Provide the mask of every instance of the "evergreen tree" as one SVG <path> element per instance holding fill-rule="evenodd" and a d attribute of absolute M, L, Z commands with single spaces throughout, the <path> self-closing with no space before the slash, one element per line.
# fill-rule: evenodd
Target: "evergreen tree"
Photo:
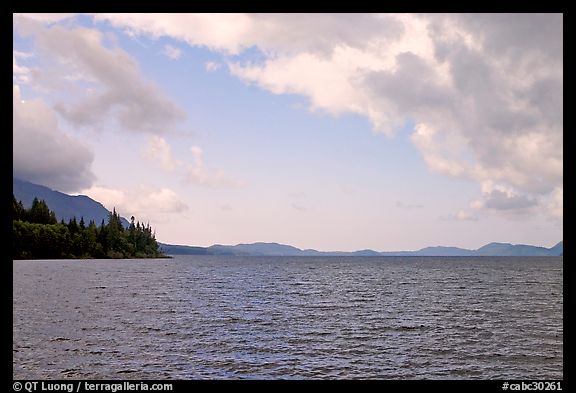
<path fill-rule="evenodd" d="M 88 226 L 85 231 L 86 247 L 86 252 L 88 256 L 99 258 L 103 257 L 102 246 L 97 242 L 98 234 L 98 229 L 93 220 L 91 220 Z"/>
<path fill-rule="evenodd" d="M 68 227 L 69 230 L 72 235 L 73 235 L 79 232 L 79 228 L 80 229 L 76 220 L 76 219 L 75 215 L 73 218 L 69 220 Z"/>
<path fill-rule="evenodd" d="M 155 234 L 149 224 L 145 226 L 138 223 L 134 224 L 135 219 L 132 215 L 130 226 L 125 229 L 122 225 L 121 218 L 114 208 L 110 214 L 107 225 L 103 219 L 99 228 L 92 219 L 87 227 L 82 216 L 78 225 L 75 217 L 71 218 L 66 225 L 63 220 L 58 224 L 53 211 L 50 211 L 45 201 L 34 200 L 32 207 L 28 210 L 13 197 L 13 259 L 34 258 L 73 258 L 78 257 L 87 258 L 134 258 L 159 257 L 163 256 L 155 239 Z"/>
<path fill-rule="evenodd" d="M 28 213 L 28 220 L 33 223 L 46 224 L 56 224 L 57 222 L 54 214 L 49 209 L 45 201 L 34 198 L 31 208 Z"/>
<path fill-rule="evenodd" d="M 104 223 L 103 221 L 102 224 L 99 229 L 97 237 L 97 241 L 100 245 L 102 255 L 106 255 L 106 254 L 108 250 L 107 227 Z"/>
<path fill-rule="evenodd" d="M 26 211 L 21 201 L 17 201 L 14 195 L 13 196 L 13 212 L 12 214 L 13 220 L 26 220 L 25 213 L 26 215 Z"/>

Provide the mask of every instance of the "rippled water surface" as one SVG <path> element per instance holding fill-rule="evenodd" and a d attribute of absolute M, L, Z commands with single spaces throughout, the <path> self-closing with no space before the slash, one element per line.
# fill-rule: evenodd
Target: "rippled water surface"
<path fill-rule="evenodd" d="M 13 376 L 17 379 L 81 378 L 100 379 L 235 379 L 308 378 L 421 379 L 562 379 L 563 375 L 563 277 L 562 258 L 360 258 L 317 257 L 297 258 L 179 256 L 168 260 L 99 260 L 13 261 Z"/>

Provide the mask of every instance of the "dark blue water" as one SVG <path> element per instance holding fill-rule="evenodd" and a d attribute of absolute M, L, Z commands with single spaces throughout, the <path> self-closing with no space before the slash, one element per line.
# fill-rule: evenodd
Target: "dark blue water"
<path fill-rule="evenodd" d="M 168 260 L 82 260 L 13 262 L 13 376 L 17 379 L 79 378 L 102 379 L 340 379 L 563 379 L 563 258 L 442 258 L 280 257 L 266 258 L 183 256 Z"/>

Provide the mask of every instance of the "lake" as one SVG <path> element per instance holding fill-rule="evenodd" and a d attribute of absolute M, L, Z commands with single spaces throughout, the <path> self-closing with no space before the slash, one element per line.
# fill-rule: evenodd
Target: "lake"
<path fill-rule="evenodd" d="M 17 379 L 531 379 L 563 379 L 563 257 L 251 257 L 177 256 L 172 259 L 148 260 L 73 260 L 13 261 L 13 377 Z"/>

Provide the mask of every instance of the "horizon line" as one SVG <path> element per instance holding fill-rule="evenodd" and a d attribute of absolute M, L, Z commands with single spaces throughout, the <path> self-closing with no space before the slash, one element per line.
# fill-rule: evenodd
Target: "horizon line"
<path fill-rule="evenodd" d="M 549 250 L 561 243 L 563 243 L 563 238 L 550 247 L 521 243 L 498 242 L 498 241 L 489 242 L 475 249 L 455 246 L 445 246 L 441 245 L 431 246 L 426 246 L 418 249 L 410 250 L 388 250 L 382 251 L 369 248 L 358 249 L 349 251 L 335 250 L 321 250 L 314 248 L 302 248 L 289 244 L 274 242 L 268 242 L 260 241 L 249 243 L 225 244 L 215 243 L 209 246 L 202 246 L 186 244 L 178 244 L 168 243 L 157 240 L 161 245 L 171 246 L 192 247 L 203 248 L 205 249 L 218 246 L 223 247 L 234 247 L 238 246 L 263 244 L 264 245 L 276 245 L 290 247 L 303 251 L 313 251 L 327 253 L 350 253 L 367 251 L 382 253 L 417 252 L 429 248 L 450 248 L 468 251 L 477 251 L 486 246 L 493 244 L 498 244 L 514 246 L 526 246 L 540 248 Z"/>

